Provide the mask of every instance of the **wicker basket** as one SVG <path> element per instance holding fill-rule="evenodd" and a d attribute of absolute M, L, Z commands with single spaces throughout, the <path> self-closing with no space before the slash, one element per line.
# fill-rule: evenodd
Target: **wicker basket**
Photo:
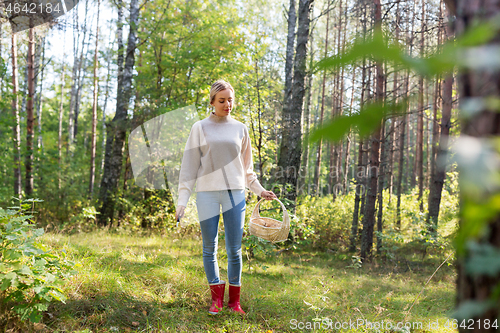
<path fill-rule="evenodd" d="M 252 213 L 249 224 L 249 228 L 250 234 L 269 241 L 273 243 L 286 241 L 288 237 L 290 226 L 290 219 L 287 211 L 284 205 L 279 199 L 275 198 L 281 205 L 283 212 L 283 222 L 272 218 L 265 217 L 261 217 L 259 212 L 259 208 L 260 204 L 264 199 L 262 198 L 256 205 Z"/>

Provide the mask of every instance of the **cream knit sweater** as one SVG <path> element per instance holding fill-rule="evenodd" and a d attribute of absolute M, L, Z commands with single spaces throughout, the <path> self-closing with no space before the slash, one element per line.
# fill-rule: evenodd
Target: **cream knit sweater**
<path fill-rule="evenodd" d="M 196 192 L 235 189 L 243 189 L 247 187 L 258 196 L 265 190 L 259 182 L 257 176 L 253 170 L 252 151 L 248 129 L 246 125 L 234 119 L 229 115 L 220 117 L 213 113 L 208 117 L 193 124 L 184 152 L 179 178 L 179 194 L 177 204 L 186 206 L 196 182 Z"/>

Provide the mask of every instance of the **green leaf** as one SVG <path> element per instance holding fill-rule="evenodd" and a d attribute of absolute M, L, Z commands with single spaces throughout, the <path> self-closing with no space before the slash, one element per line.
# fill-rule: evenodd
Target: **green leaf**
<path fill-rule="evenodd" d="M 22 254 L 17 251 L 18 250 L 13 249 L 9 249 L 4 252 L 4 259 L 7 260 L 16 260 L 22 257 Z"/>
<path fill-rule="evenodd" d="M 490 22 L 488 21 L 471 27 L 463 34 L 456 41 L 456 47 L 469 47 L 481 45 L 487 43 L 493 39 L 496 35 L 498 31 L 498 25 L 494 21 Z"/>
<path fill-rule="evenodd" d="M 0 286 L 0 290 L 3 291 L 7 290 L 10 286 L 11 284 L 11 280 L 2 278 L 3 279 L 0 279 L 1 282 L 2 280 L 2 284 Z"/>
<path fill-rule="evenodd" d="M 397 45 L 390 44 L 382 32 L 377 31 L 371 36 L 362 37 L 355 40 L 353 44 L 344 53 L 322 59 L 313 66 L 313 73 L 323 70 L 334 69 L 353 63 L 362 59 L 369 59 L 381 62 L 391 62 L 396 64 L 402 69 L 409 69 L 421 75 L 430 76 L 452 72 L 455 66 L 459 65 L 466 66 L 468 64 L 460 64 L 458 60 L 459 54 L 464 48 L 482 45 L 492 40 L 497 34 L 500 29 L 500 25 L 497 18 L 493 18 L 491 21 L 485 22 L 472 27 L 455 40 L 448 41 L 435 52 L 427 57 L 412 57 L 406 54 L 404 50 Z"/>
<path fill-rule="evenodd" d="M 48 273 L 47 273 L 44 280 L 45 280 L 46 283 L 52 283 L 56 280 L 56 276 L 52 275 L 54 274 Z"/>
<path fill-rule="evenodd" d="M 2 283 L 1 290 L 3 291 L 5 290 L 11 286 L 13 287 L 17 287 L 18 283 L 17 274 L 14 272 L 9 272 L 2 277 L 3 282 Z"/>
<path fill-rule="evenodd" d="M 52 296 L 52 297 L 58 301 L 65 303 L 66 297 L 60 292 L 56 290 L 53 290 L 48 293 Z"/>
<path fill-rule="evenodd" d="M 33 311 L 32 311 L 28 317 L 29 320 L 34 323 L 38 323 L 41 320 L 42 316 L 39 312 Z"/>
<path fill-rule="evenodd" d="M 5 240 L 6 239 L 11 241 L 16 240 L 21 237 L 18 236 L 20 235 L 14 234 L 9 234 L 5 236 Z"/>
<path fill-rule="evenodd" d="M 34 304 L 34 306 L 33 307 L 39 311 L 46 311 L 48 308 L 48 304 L 46 303 L 37 303 L 39 304 Z"/>
<path fill-rule="evenodd" d="M 310 142 L 315 142 L 323 138 L 330 141 L 339 141 L 348 133 L 351 128 L 356 127 L 361 136 L 367 136 L 380 126 L 382 119 L 390 115 L 401 115 L 406 109 L 406 102 L 402 102 L 397 104 L 388 103 L 384 104 L 380 103 L 372 103 L 368 104 L 357 114 L 349 115 L 351 116 L 344 115 L 337 117 L 318 128 L 313 131 L 310 136 Z"/>
<path fill-rule="evenodd" d="M 33 230 L 33 237 L 39 237 L 43 235 L 44 234 L 44 230 L 43 228 L 40 228 Z"/>
<path fill-rule="evenodd" d="M 18 273 L 19 273 L 24 275 L 33 276 L 33 272 L 32 271 L 28 266 L 24 265 L 23 265 L 21 269 L 20 269 Z"/>
<path fill-rule="evenodd" d="M 34 266 L 35 268 L 39 270 L 44 269 L 46 264 L 47 264 L 47 261 L 43 258 L 39 258 L 41 259 L 36 259 Z"/>

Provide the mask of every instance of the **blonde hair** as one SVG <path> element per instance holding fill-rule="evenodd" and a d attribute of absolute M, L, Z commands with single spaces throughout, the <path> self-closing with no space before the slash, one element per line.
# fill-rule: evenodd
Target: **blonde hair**
<path fill-rule="evenodd" d="M 218 80 L 212 84 L 210 91 L 210 105 L 214 101 L 216 94 L 221 91 L 228 89 L 232 90 L 234 95 L 234 90 L 230 83 L 222 79 L 220 79 Z"/>

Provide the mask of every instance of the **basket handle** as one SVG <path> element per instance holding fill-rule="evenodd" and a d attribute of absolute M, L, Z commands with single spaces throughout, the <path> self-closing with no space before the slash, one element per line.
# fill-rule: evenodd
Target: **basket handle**
<path fill-rule="evenodd" d="M 263 200 L 266 200 L 263 198 L 261 198 L 256 205 L 252 213 L 251 217 L 254 218 L 260 218 L 259 208 L 260 204 Z M 288 213 L 283 203 L 277 198 L 273 198 L 273 200 L 277 200 L 280 204 L 282 208 L 284 217 L 284 221 L 288 221 Z"/>

